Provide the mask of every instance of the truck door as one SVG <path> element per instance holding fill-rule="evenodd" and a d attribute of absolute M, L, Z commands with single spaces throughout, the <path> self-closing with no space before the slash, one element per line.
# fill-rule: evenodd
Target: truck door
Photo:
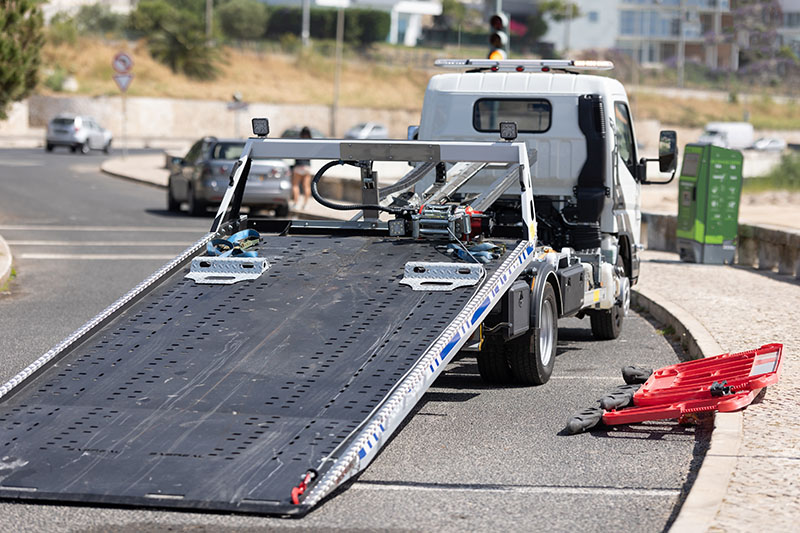
<path fill-rule="evenodd" d="M 627 234 L 632 241 L 630 245 L 638 244 L 640 237 L 640 226 L 641 222 L 640 203 L 640 184 L 635 180 L 637 160 L 637 149 L 633 131 L 632 122 L 627 103 L 618 100 L 614 103 L 615 135 L 615 145 L 616 159 L 612 161 L 614 182 L 612 186 L 612 197 L 614 201 L 613 218 L 614 231 L 621 235 Z"/>

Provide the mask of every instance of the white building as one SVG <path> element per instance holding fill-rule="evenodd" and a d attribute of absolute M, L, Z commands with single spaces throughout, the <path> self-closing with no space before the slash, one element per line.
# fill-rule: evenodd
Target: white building
<path fill-rule="evenodd" d="M 553 43 L 556 50 L 565 51 L 573 50 L 577 51 L 589 49 L 607 49 L 614 48 L 619 34 L 619 25 L 620 17 L 619 8 L 620 0 L 572 0 L 572 3 L 578 6 L 581 16 L 573 19 L 560 22 L 548 19 L 548 31 L 540 40 Z"/>
<path fill-rule="evenodd" d="M 138 0 L 50 0 L 42 4 L 42 11 L 46 21 L 49 21 L 55 14 L 63 12 L 73 16 L 81 6 L 99 4 L 107 5 L 112 12 L 120 14 L 128 14 L 136 4 Z"/>
<path fill-rule="evenodd" d="M 441 0 L 349 0 L 349 7 L 382 10 L 390 13 L 391 23 L 388 41 L 393 44 L 403 44 L 407 46 L 415 46 L 422 33 L 422 21 L 424 16 L 438 15 L 442 13 Z M 302 6 L 302 0 L 261 0 L 270 5 Z M 312 6 L 316 5 L 315 0 L 311 0 Z"/>
<path fill-rule="evenodd" d="M 782 45 L 790 46 L 796 54 L 800 55 L 800 0 L 779 0 L 783 14 L 783 18 L 781 26 L 777 30 Z"/>

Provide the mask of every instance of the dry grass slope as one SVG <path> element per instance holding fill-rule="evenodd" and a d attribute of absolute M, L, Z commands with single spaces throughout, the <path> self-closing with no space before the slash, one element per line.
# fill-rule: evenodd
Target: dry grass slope
<path fill-rule="evenodd" d="M 216 80 L 205 82 L 197 81 L 172 73 L 169 68 L 151 59 L 144 42 L 103 43 L 96 40 L 82 39 L 74 46 L 46 46 L 43 59 L 46 67 L 61 66 L 76 78 L 79 86 L 78 93 L 85 95 L 117 95 L 118 90 L 112 78 L 111 58 L 119 51 L 126 51 L 134 60 L 134 79 L 128 91 L 129 96 L 165 97 L 197 99 L 229 100 L 234 92 L 240 92 L 245 100 L 269 103 L 303 103 L 330 104 L 333 98 L 334 70 L 333 59 L 314 54 L 302 54 L 297 56 L 224 48 L 220 57 L 220 75 Z M 393 109 L 420 109 L 429 73 L 421 70 L 346 61 L 342 71 L 339 105 Z M 47 95 L 49 90 L 42 86 L 39 91 Z"/>

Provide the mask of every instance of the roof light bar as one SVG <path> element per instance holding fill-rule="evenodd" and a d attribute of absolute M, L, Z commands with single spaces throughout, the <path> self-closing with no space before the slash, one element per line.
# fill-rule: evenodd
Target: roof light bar
<path fill-rule="evenodd" d="M 613 62 L 606 60 L 557 60 L 551 59 L 531 60 L 500 60 L 478 59 L 437 59 L 434 64 L 438 67 L 449 68 L 467 68 L 490 69 L 494 71 L 533 71 L 548 72 L 553 69 L 576 70 L 609 70 L 614 68 Z"/>

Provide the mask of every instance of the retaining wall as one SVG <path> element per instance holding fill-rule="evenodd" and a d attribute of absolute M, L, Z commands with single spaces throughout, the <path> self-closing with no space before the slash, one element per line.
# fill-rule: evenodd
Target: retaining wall
<path fill-rule="evenodd" d="M 774 227 L 743 224 L 738 225 L 738 244 L 735 262 L 739 265 L 766 271 L 773 271 L 800 279 L 800 231 Z M 657 213 L 643 213 L 642 220 L 643 224 L 642 233 L 647 249 L 677 252 L 676 229 L 678 220 L 676 215 Z"/>
<path fill-rule="evenodd" d="M 245 137 L 251 134 L 250 117 L 269 117 L 272 136 L 279 136 L 283 130 L 291 126 L 302 125 L 313 126 L 330 135 L 331 107 L 324 105 L 306 105 L 251 103 L 247 110 L 237 111 L 228 110 L 228 102 L 162 98 L 130 97 L 126 100 L 126 132 L 129 137 L 151 139 L 176 138 L 198 138 L 205 135 L 214 135 L 220 137 Z M 50 119 L 58 113 L 86 114 L 94 117 L 114 134 L 115 139 L 121 139 L 123 119 L 122 97 L 62 97 L 34 95 L 27 102 L 29 127 L 45 127 Z M 336 132 L 341 137 L 347 129 L 357 123 L 373 121 L 385 124 L 389 129 L 390 137 L 405 139 L 408 125 L 419 124 L 419 109 L 395 110 L 342 107 L 338 109 Z"/>

